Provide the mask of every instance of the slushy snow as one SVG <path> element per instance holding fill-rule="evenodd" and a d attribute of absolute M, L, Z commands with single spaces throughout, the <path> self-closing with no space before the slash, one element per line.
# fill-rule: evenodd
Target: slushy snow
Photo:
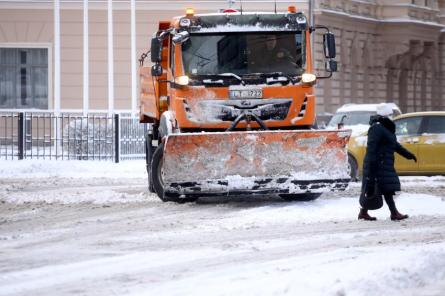
<path fill-rule="evenodd" d="M 409 214 L 410 218 L 401 222 L 390 221 L 387 207 L 370 213 L 379 219 L 375 222 L 357 221 L 359 183 L 352 183 L 347 191 L 339 193 L 325 193 L 317 200 L 310 202 L 286 202 L 277 197 L 247 198 L 209 198 L 186 204 L 164 203 L 148 191 L 144 161 L 126 161 L 119 164 L 95 161 L 0 161 L 0 241 L 1 245 L 0 270 L 0 295 L 254 295 L 443 295 L 445 282 L 445 177 L 401 177 L 403 191 L 395 199 L 401 212 Z"/>

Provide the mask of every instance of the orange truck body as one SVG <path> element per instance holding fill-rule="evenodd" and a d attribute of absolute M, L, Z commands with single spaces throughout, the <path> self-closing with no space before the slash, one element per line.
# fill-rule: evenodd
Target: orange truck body
<path fill-rule="evenodd" d="M 213 195 L 224 195 L 232 193 L 274 193 L 294 196 L 307 193 L 344 189 L 348 182 L 346 145 L 349 138 L 349 131 L 327 131 L 313 130 L 316 120 L 316 99 L 314 93 L 315 81 L 290 83 L 279 83 L 255 85 L 186 85 L 178 87 L 174 82 L 177 77 L 189 75 L 184 70 L 182 44 L 173 42 L 174 33 L 162 39 L 161 59 L 158 63 L 163 69 L 159 76 L 153 76 L 151 67 L 141 65 L 140 70 L 140 122 L 151 124 L 153 132 L 147 141 L 158 140 L 161 145 L 157 148 L 148 143 L 147 168 L 149 172 L 150 183 L 161 183 L 153 190 L 164 200 L 176 200 L 190 196 Z M 255 99 L 272 104 L 285 97 L 287 103 L 286 112 L 280 119 L 258 120 L 240 120 L 235 126 L 232 120 L 216 120 L 210 116 L 208 107 L 221 106 L 234 101 L 230 93 L 232 89 L 248 92 L 252 87 L 261 89 L 262 96 Z M 305 64 L 304 69 L 305 73 L 313 73 L 311 50 L 311 30 L 308 28 L 302 31 L 305 38 Z M 189 16 L 176 17 L 170 22 L 159 22 L 159 32 L 176 32 L 181 31 L 181 20 Z M 162 149 L 162 160 L 152 159 L 155 149 Z M 253 100 L 239 100 L 241 105 L 248 108 Z M 313 171 L 320 173 L 316 177 L 310 176 Z M 166 121 L 168 126 L 158 133 Z M 230 14 L 220 13 L 230 18 Z M 238 19 L 244 16 L 237 14 Z M 161 163 L 155 165 L 155 160 Z M 247 185 L 251 180 L 253 185 Z"/>
<path fill-rule="evenodd" d="M 176 59 L 175 63 L 177 76 L 183 75 L 182 62 L 182 58 L 180 48 L 181 44 L 173 45 L 167 38 L 162 51 L 163 60 L 161 64 L 166 71 L 162 76 L 156 77 L 151 76 L 151 67 L 140 67 L 140 121 L 144 123 L 155 123 L 159 122 L 161 113 L 168 110 L 175 112 L 178 124 L 181 128 L 212 129 L 226 129 L 230 126 L 230 122 L 216 122 L 198 123 L 188 120 L 185 115 L 184 100 L 189 101 L 192 106 L 197 101 L 209 98 L 216 98 L 220 100 L 229 100 L 229 87 L 205 88 L 194 88 L 190 87 L 182 89 L 177 89 L 173 88 L 165 81 L 172 81 L 174 77 L 171 70 L 168 66 L 172 57 L 167 54 L 171 51 L 170 47 L 174 45 L 177 53 L 174 58 Z M 314 93 L 314 88 L 312 84 L 301 85 L 271 86 L 262 88 L 263 92 L 263 99 L 284 97 L 288 98 L 292 98 L 292 104 L 286 119 L 275 122 L 269 122 L 267 126 L 280 128 L 289 127 L 305 127 L 315 125 L 315 114 L 316 103 Z M 307 59 L 307 71 L 312 73 L 312 63 L 310 45 L 310 35 L 307 31 L 306 35 L 307 41 L 306 45 Z M 303 118 L 298 117 L 304 103 L 306 104 L 306 111 Z M 247 123 L 240 123 L 240 128 L 245 128 Z M 161 100 L 168 97 L 172 100 L 167 105 L 167 100 Z M 254 127 L 259 127 L 255 122 Z"/>

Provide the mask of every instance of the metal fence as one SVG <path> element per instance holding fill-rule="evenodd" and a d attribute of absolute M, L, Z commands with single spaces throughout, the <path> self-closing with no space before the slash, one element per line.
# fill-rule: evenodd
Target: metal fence
<path fill-rule="evenodd" d="M 104 113 L 92 113 L 85 116 L 78 113 L 64 112 L 59 115 L 49 112 L 0 112 L 0 159 L 65 159 L 88 160 L 112 160 L 116 162 L 127 159 L 139 159 L 145 157 L 144 138 L 149 126 L 139 123 L 138 117 L 123 113 L 111 115 Z"/>

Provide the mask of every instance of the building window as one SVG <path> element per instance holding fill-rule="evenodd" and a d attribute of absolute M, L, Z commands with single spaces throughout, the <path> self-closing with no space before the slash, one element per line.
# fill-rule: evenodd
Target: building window
<path fill-rule="evenodd" d="M 0 48 L 0 108 L 7 108 L 12 109 L 18 108 L 28 109 L 26 108 L 48 109 L 48 48 Z"/>

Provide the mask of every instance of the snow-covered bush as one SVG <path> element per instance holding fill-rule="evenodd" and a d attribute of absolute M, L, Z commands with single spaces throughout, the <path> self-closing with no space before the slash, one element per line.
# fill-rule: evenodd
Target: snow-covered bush
<path fill-rule="evenodd" d="M 63 152 L 69 155 L 70 158 L 81 159 L 87 159 L 109 157 L 113 157 L 113 125 L 112 120 L 103 117 L 97 118 L 92 117 L 90 118 L 76 118 L 71 120 L 66 124 L 64 125 L 63 132 Z"/>

